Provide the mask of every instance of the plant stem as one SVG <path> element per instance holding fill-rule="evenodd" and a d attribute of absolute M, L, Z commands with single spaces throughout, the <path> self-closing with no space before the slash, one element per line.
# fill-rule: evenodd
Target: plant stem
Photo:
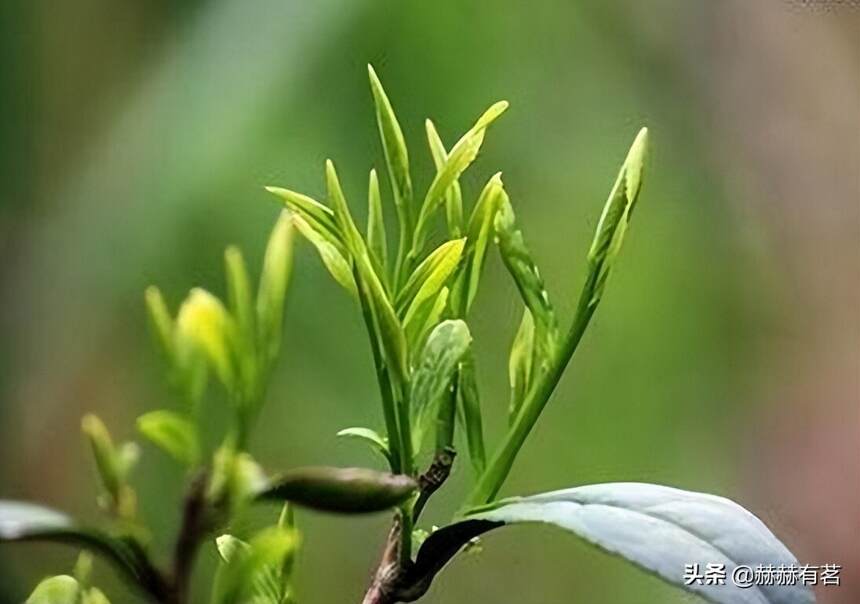
<path fill-rule="evenodd" d="M 185 500 L 181 526 L 174 549 L 173 567 L 171 575 L 170 604 L 185 604 L 188 600 L 189 583 L 193 566 L 199 546 L 210 530 L 207 505 L 205 494 L 208 481 L 208 475 L 204 470 L 192 477 Z"/>
<path fill-rule="evenodd" d="M 467 506 L 472 507 L 488 503 L 495 497 L 509 474 L 518 453 L 553 393 L 577 347 L 592 317 L 598 302 L 593 296 L 597 279 L 597 271 L 590 271 L 578 303 L 573 323 L 569 332 L 548 371 L 529 392 L 503 443 L 484 472 L 467 500 Z"/>
<path fill-rule="evenodd" d="M 398 423 L 397 412 L 392 394 L 392 386 L 384 364 L 376 335 L 377 331 L 375 322 L 372 312 L 365 296 L 361 289 L 361 282 L 358 273 L 354 270 L 354 275 L 359 287 L 359 298 L 362 314 L 370 343 L 376 375 L 382 401 L 383 412 L 388 439 L 390 455 L 390 464 L 393 473 L 402 473 L 401 434 Z"/>

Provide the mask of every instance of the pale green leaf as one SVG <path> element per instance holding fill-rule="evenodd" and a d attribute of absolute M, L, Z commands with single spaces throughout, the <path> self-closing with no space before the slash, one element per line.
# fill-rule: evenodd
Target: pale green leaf
<path fill-rule="evenodd" d="M 277 187 L 266 187 L 266 190 L 279 197 L 291 212 L 300 216 L 308 223 L 324 238 L 333 245 L 342 247 L 344 243 L 333 210 L 321 203 L 305 195 L 289 190 Z"/>
<path fill-rule="evenodd" d="M 420 350 L 425 337 L 439 322 L 446 311 L 450 292 L 449 287 L 443 287 L 438 293 L 435 299 L 426 300 L 410 314 L 409 319 L 404 322 L 404 329 L 410 350 Z"/>
<path fill-rule="evenodd" d="M 511 348 L 508 367 L 511 392 L 511 398 L 509 408 L 509 423 L 512 423 L 520 408 L 530 387 L 535 352 L 534 339 L 535 327 L 531 312 L 526 307 L 523 312 L 523 316 Z"/>
<path fill-rule="evenodd" d="M 445 193 L 445 201 L 446 219 L 450 236 L 454 238 L 461 238 L 464 229 L 463 218 L 462 192 L 459 181 L 455 180 Z M 428 119 L 425 124 L 430 151 L 437 171 L 441 170 L 447 159 L 448 155 L 443 143 L 432 121 Z"/>
<path fill-rule="evenodd" d="M 316 249 L 324 265 L 333 278 L 353 296 L 357 296 L 357 290 L 350 263 L 337 247 L 326 239 L 299 215 L 293 215 L 292 219 L 296 228 Z"/>
<path fill-rule="evenodd" d="M 608 200 L 604 207 L 588 254 L 589 270 L 593 277 L 593 287 L 589 303 L 592 307 L 599 302 L 616 256 L 621 247 L 641 186 L 642 172 L 648 145 L 648 128 L 642 128 L 633 143 L 621 168 Z"/>
<path fill-rule="evenodd" d="M 460 316 L 466 316 L 476 295 L 489 244 L 495 218 L 501 198 L 502 188 L 501 173 L 496 173 L 486 184 L 481 193 L 471 215 L 467 229 L 466 245 L 463 252 L 463 268 L 452 292 L 453 307 L 458 310 Z"/>
<path fill-rule="evenodd" d="M 444 198 L 446 192 L 475 159 L 483 142 L 486 128 L 506 110 L 508 106 L 507 101 L 500 101 L 489 108 L 452 148 L 444 163 L 437 173 L 428 189 L 421 207 L 416 226 L 410 255 L 415 258 L 423 247 L 429 220 Z"/>
<path fill-rule="evenodd" d="M 199 463 L 200 455 L 199 439 L 196 426 L 188 417 L 166 410 L 159 410 L 146 413 L 137 419 L 138 430 L 153 443 L 186 466 L 193 467 Z"/>
<path fill-rule="evenodd" d="M 35 589 L 27 599 L 25 604 L 80 604 L 81 593 L 81 589 L 78 583 L 73 577 L 65 575 L 60 575 L 45 579 L 39 583 Z"/>
<path fill-rule="evenodd" d="M 391 456 L 388 443 L 388 439 L 371 429 L 360 427 L 353 427 L 340 430 L 337 434 L 338 437 L 342 437 L 355 439 L 364 442 L 370 446 L 372 450 L 381 455 L 386 461 L 391 462 Z"/>
<path fill-rule="evenodd" d="M 368 193 L 368 212 L 367 239 L 369 250 L 384 271 L 387 266 L 388 261 L 387 254 L 387 245 L 380 190 L 376 171 L 372 169 L 369 176 Z"/>
<path fill-rule="evenodd" d="M 225 271 L 227 284 L 229 308 L 236 321 L 241 338 L 245 354 L 253 354 L 256 338 L 256 322 L 253 296 L 251 288 L 251 282 L 243 256 L 240 250 L 234 246 L 229 246 L 225 252 Z"/>
<path fill-rule="evenodd" d="M 115 502 L 121 497 L 121 490 L 125 477 L 117 459 L 116 449 L 112 439 L 104 423 L 96 415 L 88 414 L 82 417 L 81 428 L 91 448 L 100 480 L 105 490 Z"/>
<path fill-rule="evenodd" d="M 146 289 L 145 294 L 146 307 L 150 325 L 157 342 L 167 360 L 172 363 L 175 355 L 173 338 L 174 322 L 168 310 L 161 292 L 156 286 L 151 286 Z"/>
<path fill-rule="evenodd" d="M 256 311 L 259 339 L 265 362 L 270 363 L 276 358 L 280 348 L 285 296 L 292 266 L 293 234 L 293 224 L 289 213 L 283 210 L 271 233 L 265 253 L 258 289 Z"/>
<path fill-rule="evenodd" d="M 180 359 L 193 359 L 197 351 L 202 352 L 223 384 L 230 390 L 235 386 L 235 377 L 236 373 L 231 350 L 231 343 L 235 338 L 236 324 L 220 300 L 204 289 L 194 287 L 180 307 L 176 323 L 175 338 Z"/>
<path fill-rule="evenodd" d="M 397 301 L 397 310 L 404 313 L 404 322 L 409 322 L 414 313 L 428 300 L 435 299 L 459 266 L 465 245 L 465 238 L 446 242 L 441 245 L 429 255 L 416 269 L 407 281 Z"/>
<path fill-rule="evenodd" d="M 224 534 L 216 538 L 216 547 L 219 555 L 222 561 L 228 563 L 232 562 L 234 558 L 248 551 L 249 547 L 248 543 L 230 534 Z"/>
<path fill-rule="evenodd" d="M 102 591 L 95 587 L 91 587 L 82 594 L 81 604 L 110 604 L 109 600 Z"/>
<path fill-rule="evenodd" d="M 408 232 L 411 227 L 411 222 L 408 218 L 410 211 L 409 207 L 413 196 L 412 185 L 409 170 L 409 159 L 404 137 L 391 104 L 372 66 L 368 64 L 368 70 L 371 89 L 376 109 L 376 117 L 380 136 L 391 182 L 394 193 L 395 204 L 398 209 L 398 216 L 402 216 L 400 228 Z"/>
<path fill-rule="evenodd" d="M 450 386 L 458 365 L 468 350 L 472 339 L 467 325 L 462 320 L 446 320 L 439 324 L 430 334 L 418 358 L 411 382 L 410 397 L 411 407 L 412 443 L 414 451 L 418 452 L 425 436 L 435 421 L 441 397 Z"/>
<path fill-rule="evenodd" d="M 526 245 L 521 231 L 517 226 L 513 209 L 506 194 L 502 190 L 499 209 L 495 218 L 495 228 L 498 245 L 503 261 L 514 281 L 526 306 L 531 313 L 535 326 L 534 344 L 539 353 L 537 360 L 543 370 L 554 359 L 558 343 L 558 326 L 554 310 L 545 287 L 543 279 Z"/>
<path fill-rule="evenodd" d="M 295 531 L 276 527 L 270 527 L 260 532 L 252 538 L 246 547 L 233 549 L 227 562 L 222 563 L 216 576 L 212 600 L 214 604 L 282 604 L 285 600 L 287 587 L 286 580 L 282 570 L 293 556 L 298 545 L 298 536 Z"/>

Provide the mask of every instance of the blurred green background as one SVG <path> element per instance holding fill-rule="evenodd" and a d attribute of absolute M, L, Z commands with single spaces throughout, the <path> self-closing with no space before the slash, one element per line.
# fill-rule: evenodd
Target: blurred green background
<path fill-rule="evenodd" d="M 323 159 L 335 159 L 356 213 L 363 216 L 367 169 L 383 167 L 364 65 L 374 63 L 404 126 L 419 191 L 428 185 L 432 166 L 423 136 L 423 118 L 432 116 L 449 146 L 493 100 L 508 99 L 512 108 L 490 131 L 479 159 L 462 180 L 469 201 L 493 172 L 500 170 L 560 314 L 569 318 L 582 277 L 589 238 L 626 149 L 641 124 L 652 129 L 652 153 L 641 205 L 604 302 L 569 372 L 514 468 L 504 493 L 527 493 L 594 481 L 642 480 L 723 493 L 744 503 L 775 530 L 804 563 L 842 563 L 844 588 L 819 590 L 821 603 L 860 602 L 860 318 L 860 13 L 855 2 L 795 1 L 431 2 L 232 0 L 83 0 L 60 2 L 7 0 L 0 7 L 0 247 L 4 259 L 0 271 L 0 496 L 43 501 L 96 521 L 94 475 L 78 429 L 81 414 L 96 411 L 119 438 L 133 438 L 133 420 L 141 411 L 170 403 L 144 321 L 142 291 L 150 283 L 162 285 L 172 307 L 196 284 L 223 294 L 221 249 L 238 242 L 255 265 L 279 207 L 261 186 L 272 183 L 323 196 Z M 307 463 L 376 464 L 364 449 L 334 439 L 340 427 L 381 424 L 370 357 L 357 310 L 324 271 L 312 249 L 301 242 L 288 303 L 285 350 L 255 443 L 259 459 L 270 469 Z M 457 558 L 434 585 L 426 602 L 627 603 L 692 601 L 644 574 L 551 529 L 524 528 L 489 535 L 482 554 Z M 387 517 L 353 520 L 301 514 L 306 546 L 299 566 L 302 603 L 359 602 L 383 542 Z M 506 354 L 520 315 L 516 293 L 494 251 L 472 319 L 490 441 L 499 441 L 507 402 Z M 161 535 L 175 527 L 182 474 L 163 454 L 144 444 L 144 461 L 135 474 L 145 519 Z M 19 602 L 42 575 L 69 571 L 75 554 L 43 545 L 0 548 L 0 602 Z M 445 522 L 472 478 L 461 462 L 446 493 L 435 498 L 427 522 Z M 97 576 L 115 602 L 137 601 L 100 565 Z M 215 556 L 211 546 L 202 555 L 202 583 Z"/>

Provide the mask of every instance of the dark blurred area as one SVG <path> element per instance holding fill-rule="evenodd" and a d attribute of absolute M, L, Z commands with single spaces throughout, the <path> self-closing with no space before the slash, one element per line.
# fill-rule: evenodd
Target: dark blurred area
<path fill-rule="evenodd" d="M 505 494 L 529 493 L 596 481 L 641 480 L 726 494 L 756 512 L 806 564 L 841 563 L 843 587 L 818 589 L 822 604 L 860 602 L 860 47 L 860 7 L 856 2 L 798 0 L 503 2 L 246 1 L 86 0 L 59 2 L 13 0 L 0 3 L 0 296 L 0 497 L 42 501 L 96 522 L 95 479 L 79 430 L 82 413 L 97 412 L 119 439 L 134 438 L 134 417 L 169 403 L 160 364 L 147 335 L 142 292 L 148 284 L 160 284 L 174 309 L 189 288 L 199 285 L 223 295 L 222 249 L 237 242 L 256 265 L 279 206 L 261 187 L 272 183 L 322 197 L 324 159 L 335 159 L 356 214 L 363 216 L 367 169 L 383 166 L 364 65 L 374 63 L 403 124 L 419 191 L 429 184 L 432 168 L 422 121 L 431 116 L 450 145 L 493 100 L 508 99 L 512 108 L 489 132 L 480 157 L 462 180 L 470 204 L 489 175 L 500 169 L 559 312 L 569 318 L 582 280 L 589 239 L 620 163 L 640 124 L 650 126 L 653 150 L 641 203 L 604 302 L 566 378 L 515 466 Z M 376 464 L 367 451 L 334 438 L 341 427 L 382 424 L 368 348 L 356 308 L 326 274 L 312 248 L 300 242 L 287 310 L 285 349 L 254 446 L 265 467 L 282 468 L 305 463 Z M 689 597 L 555 530 L 523 528 L 488 536 L 481 555 L 460 557 L 439 577 L 426 602 L 612 603 L 687 602 Z M 385 516 L 355 521 L 302 513 L 301 602 L 359 602 L 385 536 Z M 497 443 L 505 426 L 507 352 L 519 319 L 517 294 L 493 251 L 472 320 L 489 440 Z M 145 444 L 143 461 L 135 473 L 144 517 L 161 538 L 175 527 L 183 473 L 159 451 Z M 70 571 L 75 552 L 51 546 L 0 547 L 0 602 L 19 603 L 41 576 Z M 443 523 L 472 479 L 465 462 L 429 511 L 428 522 Z M 137 601 L 103 565 L 96 576 L 114 602 Z M 203 553 L 198 601 L 203 602 L 214 546 Z"/>

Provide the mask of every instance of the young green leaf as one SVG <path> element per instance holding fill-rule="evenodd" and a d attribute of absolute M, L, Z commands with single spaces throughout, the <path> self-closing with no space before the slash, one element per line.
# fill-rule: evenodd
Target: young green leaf
<path fill-rule="evenodd" d="M 463 252 L 463 267 L 452 292 L 452 305 L 458 312 L 460 316 L 465 317 L 476 295 L 488 247 L 493 226 L 493 222 L 499 206 L 502 189 L 501 173 L 497 173 L 487 183 L 481 193 L 471 215 L 467 229 L 466 245 Z"/>
<path fill-rule="evenodd" d="M 70 576 L 66 575 L 59 575 L 42 580 L 28 598 L 24 604 L 81 604 L 82 592 L 81 588 L 77 580 Z"/>
<path fill-rule="evenodd" d="M 464 229 L 463 218 L 462 193 L 459 181 L 455 180 L 445 193 L 445 200 L 446 220 L 450 235 L 453 239 L 461 237 Z M 430 150 L 437 171 L 441 170 L 447 159 L 448 155 L 443 143 L 432 121 L 427 118 L 425 125 Z"/>
<path fill-rule="evenodd" d="M 88 586 L 82 578 L 65 575 L 61 575 L 43 579 L 23 604 L 111 604 L 102 592 L 96 588 Z"/>
<path fill-rule="evenodd" d="M 178 461 L 189 467 L 195 467 L 200 461 L 200 450 L 199 439 L 196 426 L 188 417 L 166 410 L 159 410 L 146 413 L 137 419 L 138 430 L 147 438 Z"/>
<path fill-rule="evenodd" d="M 383 456 L 386 461 L 391 462 L 391 455 L 387 438 L 382 436 L 372 429 L 360 427 L 354 427 L 341 430 L 337 433 L 337 437 L 343 437 L 355 439 L 364 442 L 370 446 L 372 450 Z"/>
<path fill-rule="evenodd" d="M 387 248 L 386 237 L 379 184 L 375 169 L 371 169 L 369 177 L 368 192 L 368 215 L 367 236 L 368 246 L 371 253 L 384 271 L 387 266 Z"/>
<path fill-rule="evenodd" d="M 428 222 L 443 200 L 446 192 L 475 159 L 482 144 L 486 128 L 506 110 L 509 104 L 505 101 L 500 101 L 489 108 L 452 148 L 443 165 L 437 172 L 426 194 L 419 213 L 415 228 L 410 255 L 414 260 L 423 248 L 427 232 Z"/>
<path fill-rule="evenodd" d="M 225 534 L 216 538 L 216 547 L 219 555 L 223 562 L 230 563 L 236 556 L 248 551 L 249 547 L 248 543 L 230 534 Z"/>
<path fill-rule="evenodd" d="M 443 287 L 437 294 L 435 299 L 427 299 L 415 309 L 404 323 L 404 329 L 410 350 L 420 350 L 423 344 L 425 336 L 438 324 L 446 310 L 449 296 L 449 287 Z"/>
<path fill-rule="evenodd" d="M 82 418 L 81 428 L 91 448 L 100 480 L 105 490 L 115 501 L 119 499 L 121 489 L 125 479 L 122 469 L 117 460 L 116 450 L 111 437 L 104 423 L 96 415 L 88 414 Z"/>
<path fill-rule="evenodd" d="M 350 264 L 343 253 L 333 244 L 325 238 L 299 215 L 293 215 L 292 219 L 296 228 L 316 249 L 324 265 L 333 278 L 353 296 L 357 296 L 357 289 Z"/>
<path fill-rule="evenodd" d="M 674 585 L 692 592 L 718 604 L 812 604 L 815 600 L 810 588 L 801 584 L 739 586 L 731 583 L 713 584 L 685 581 L 683 570 L 687 564 L 704 568 L 711 564 L 724 565 L 728 577 L 739 567 L 795 567 L 799 562 L 757 517 L 733 501 L 713 495 L 685 491 L 660 485 L 636 483 L 610 483 L 590 485 L 532 496 L 503 500 L 469 514 L 464 521 L 438 530 L 427 539 L 419 552 L 414 570 L 416 575 L 433 574 L 471 538 L 494 528 L 511 524 L 536 523 L 553 525 L 570 532 L 610 554 L 617 555 Z"/>
<path fill-rule="evenodd" d="M 600 300 L 607 280 L 623 241 L 641 186 L 642 172 L 648 145 L 648 128 L 642 128 L 635 139 L 621 168 L 608 200 L 603 210 L 588 254 L 589 270 L 593 281 L 593 285 L 588 302 L 588 306 L 596 306 Z"/>
<path fill-rule="evenodd" d="M 232 549 L 218 571 L 213 590 L 213 604 L 233 604 L 251 601 L 255 604 L 285 604 L 287 595 L 286 578 L 281 570 L 291 562 L 298 544 L 298 536 L 295 531 L 274 526 L 263 530 L 253 537 L 249 543 Z"/>
<path fill-rule="evenodd" d="M 535 352 L 535 327 L 531 312 L 525 307 L 521 322 L 511 348 L 508 367 L 511 396 L 509 407 L 509 423 L 512 424 L 524 400 L 530 386 Z"/>
<path fill-rule="evenodd" d="M 174 326 L 173 321 L 160 290 L 156 286 L 151 286 L 146 289 L 145 294 L 146 307 L 150 325 L 157 342 L 166 359 L 173 364 L 175 353 L 173 336 Z"/>
<path fill-rule="evenodd" d="M 450 386 L 458 365 L 468 350 L 472 339 L 467 325 L 462 320 L 447 320 L 439 324 L 430 334 L 417 361 L 411 384 L 410 400 L 411 404 L 412 446 L 415 453 L 419 450 L 425 435 L 432 426 L 438 412 L 438 406 L 444 393 Z"/>
<path fill-rule="evenodd" d="M 407 500 L 415 492 L 417 485 L 411 477 L 403 475 L 395 475 L 362 468 L 307 467 L 294 469 L 272 479 L 267 487 L 257 497 L 262 500 L 289 501 L 297 505 L 323 511 L 350 514 L 356 514 L 382 511 L 393 507 Z"/>
<path fill-rule="evenodd" d="M 460 364 L 458 375 L 457 401 L 465 431 L 470 459 L 476 475 L 481 475 L 486 465 L 486 456 L 481 408 L 473 357 L 471 353 L 467 353 Z"/>
<path fill-rule="evenodd" d="M 235 387 L 235 370 L 230 342 L 235 340 L 235 323 L 219 299 L 201 288 L 193 288 L 180 307 L 176 323 L 176 346 L 180 359 L 193 359 L 196 352 L 200 351 L 205 355 L 216 374 L 229 391 Z"/>
<path fill-rule="evenodd" d="M 130 519 L 136 514 L 136 495 L 126 482 L 126 478 L 138 455 L 137 446 L 132 443 L 127 443 L 117 449 L 114 444 L 107 429 L 99 418 L 91 413 L 82 418 L 82 430 L 91 448 L 101 484 L 109 500 L 112 511 L 121 518 Z"/>
<path fill-rule="evenodd" d="M 398 209 L 398 215 L 409 216 L 409 208 L 412 198 L 412 185 L 409 170 L 409 159 L 404 137 L 391 104 L 373 67 L 368 64 L 368 70 L 371 89 L 376 109 L 376 117 L 381 141 L 394 193 L 395 204 Z M 401 222 L 400 229 L 408 232 L 411 227 L 411 222 L 407 220 Z"/>
<path fill-rule="evenodd" d="M 240 509 L 266 488 L 268 480 L 263 471 L 250 454 L 242 451 L 238 451 L 230 445 L 224 445 L 215 452 L 213 459 L 212 475 L 208 488 L 207 499 L 219 507 L 223 507 L 232 513 Z"/>
<path fill-rule="evenodd" d="M 322 237 L 334 246 L 344 247 L 344 241 L 332 209 L 317 201 L 303 194 L 277 187 L 266 187 L 267 191 L 279 197 L 293 214 L 301 217 Z"/>
<path fill-rule="evenodd" d="M 537 359 L 540 369 L 545 370 L 554 359 L 558 340 L 558 324 L 540 273 L 525 243 L 522 233 L 517 226 L 514 212 L 506 193 L 502 190 L 500 194 L 500 205 L 494 221 L 498 245 L 504 264 L 513 278 L 523 300 L 531 314 L 535 325 L 534 344 L 538 352 Z"/>
<path fill-rule="evenodd" d="M 256 310 L 260 344 L 263 350 L 265 362 L 270 363 L 276 358 L 280 348 L 284 306 L 284 301 L 292 265 L 293 232 L 290 213 L 283 211 L 273 229 L 265 252 L 258 290 Z"/>
<path fill-rule="evenodd" d="M 446 242 L 441 245 L 429 255 L 416 269 L 407 281 L 400 293 L 395 303 L 398 311 L 404 315 L 404 320 L 408 320 L 426 300 L 437 297 L 439 292 L 456 270 L 461 260 L 465 244 L 465 238 Z"/>
<path fill-rule="evenodd" d="M 229 308 L 236 321 L 244 350 L 243 354 L 253 354 L 256 338 L 255 316 L 253 296 L 251 289 L 251 283 L 241 251 L 236 246 L 229 246 L 225 252 L 225 271 L 227 284 Z"/>

